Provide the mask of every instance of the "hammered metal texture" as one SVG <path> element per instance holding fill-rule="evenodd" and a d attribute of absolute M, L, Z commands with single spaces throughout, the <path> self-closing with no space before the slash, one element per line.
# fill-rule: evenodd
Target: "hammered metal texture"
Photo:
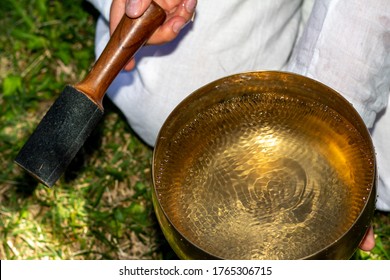
<path fill-rule="evenodd" d="M 300 92 L 306 89 L 305 85 L 289 90 L 288 82 L 251 84 L 258 76 L 254 76 L 249 84 L 244 83 L 247 78 L 236 80 L 225 80 L 223 85 L 201 89 L 197 101 L 190 103 L 196 110 L 186 105 L 178 108 L 169 120 L 170 124 L 164 128 L 160 134 L 162 145 L 157 144 L 155 157 L 154 174 L 157 200 L 171 224 L 191 243 L 210 254 L 223 259 L 301 259 L 319 252 L 339 239 L 352 227 L 364 208 L 372 190 L 375 173 L 375 161 L 372 144 L 362 128 L 351 122 L 350 113 L 347 118 L 325 101 Z M 230 93 L 223 96 L 223 87 Z"/>

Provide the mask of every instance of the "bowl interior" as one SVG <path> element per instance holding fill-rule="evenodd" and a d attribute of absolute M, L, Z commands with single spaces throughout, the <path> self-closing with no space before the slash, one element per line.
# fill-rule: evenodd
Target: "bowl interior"
<path fill-rule="evenodd" d="M 323 85 L 308 79 L 290 74 L 289 73 L 249 73 L 220 80 L 197 91 L 176 108 L 161 131 L 154 153 L 154 181 L 157 200 L 170 223 L 190 243 L 211 255 L 224 259 L 301 259 L 319 252 L 341 238 L 350 229 L 364 209 L 372 191 L 375 174 L 375 158 L 369 135 L 353 108 L 339 95 Z"/>

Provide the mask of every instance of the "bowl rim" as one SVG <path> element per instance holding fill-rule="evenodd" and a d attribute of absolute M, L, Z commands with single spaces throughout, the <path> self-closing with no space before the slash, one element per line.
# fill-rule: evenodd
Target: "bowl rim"
<path fill-rule="evenodd" d="M 250 71 L 233 74 L 212 81 L 194 91 L 183 99 L 173 110 L 168 116 L 164 122 L 158 134 L 152 157 L 152 162 L 153 202 L 156 213 L 159 209 L 170 225 L 186 242 L 207 256 L 214 259 L 223 259 L 223 256 L 219 256 L 209 252 L 206 248 L 203 248 L 196 244 L 180 231 L 167 214 L 160 202 L 159 197 L 159 193 L 156 182 L 156 163 L 162 139 L 167 140 L 164 134 L 168 125 L 176 116 L 179 112 L 181 107 L 185 107 L 195 99 L 197 99 L 204 95 L 207 88 L 214 87 L 236 78 L 241 79 L 254 78 L 259 79 L 259 76 L 264 75 L 276 76 L 280 75 L 288 77 L 302 79 L 312 84 L 316 84 L 326 91 L 330 92 L 347 106 L 349 110 L 353 113 L 355 122 L 351 122 L 354 126 L 359 125 L 359 134 L 364 133 L 363 137 L 367 140 L 373 157 L 372 168 L 373 175 L 369 193 L 360 211 L 349 228 L 336 240 L 323 248 L 299 259 L 315 259 L 319 256 L 326 255 L 328 251 L 331 251 L 351 235 L 351 231 L 357 224 L 364 223 L 362 220 L 367 220 L 371 222 L 375 210 L 377 175 L 377 165 L 375 151 L 370 133 L 363 120 L 351 103 L 343 96 L 338 92 L 321 82 L 312 78 L 291 72 L 283 71 L 261 70 L 259 71 Z M 349 258 L 353 255 L 361 241 L 357 244 L 355 249 L 351 250 Z M 366 211 L 372 212 L 366 219 L 363 219 Z M 360 240 L 364 237 L 365 232 L 362 232 Z M 161 227 L 164 227 L 158 218 Z M 181 253 L 174 251 L 179 255 Z M 373 203 L 374 207 L 370 207 Z"/>

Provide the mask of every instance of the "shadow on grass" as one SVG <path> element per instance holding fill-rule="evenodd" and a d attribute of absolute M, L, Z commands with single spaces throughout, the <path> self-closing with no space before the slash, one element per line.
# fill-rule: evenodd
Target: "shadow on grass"
<path fill-rule="evenodd" d="M 92 131 L 91 135 L 87 138 L 84 144 L 67 168 L 64 174 L 64 178 L 66 183 L 70 183 L 78 177 L 78 175 L 82 173 L 85 167 L 85 163 L 95 155 L 102 147 L 102 142 L 105 125 L 105 120 L 108 114 L 113 113 L 119 116 L 119 117 L 123 122 L 127 123 L 127 122 L 123 114 L 112 102 L 109 98 L 103 98 L 103 106 L 105 113 L 96 128 Z M 136 137 L 138 141 L 147 146 L 147 144 L 133 131 L 129 125 L 127 125 L 126 128 L 130 134 L 134 137 Z"/>
<path fill-rule="evenodd" d="M 81 175 L 85 167 L 85 163 L 101 148 L 104 124 L 104 115 L 103 118 L 91 134 L 86 140 L 84 144 L 73 159 L 65 171 L 63 177 L 66 183 L 70 183 L 77 178 L 80 173 Z"/>
<path fill-rule="evenodd" d="M 35 190 L 38 186 L 38 181 L 34 178 L 27 172 L 23 172 L 23 175 L 17 179 L 16 179 L 15 183 L 16 189 L 16 194 L 22 198 L 26 198 L 31 197 Z"/>
<path fill-rule="evenodd" d="M 179 258 L 178 257 L 169 244 L 162 231 L 159 225 L 156 215 L 153 215 L 152 219 L 154 223 L 153 224 L 155 228 L 156 232 L 156 238 L 158 245 L 158 246 L 155 251 L 161 252 L 161 256 L 163 260 L 179 260 Z"/>
<path fill-rule="evenodd" d="M 84 144 L 78 152 L 67 168 L 64 174 L 64 179 L 66 183 L 70 183 L 78 177 L 78 175 L 82 173 L 85 168 L 85 163 L 90 159 L 100 150 L 102 146 L 102 142 L 105 124 L 105 120 L 108 114 L 112 112 L 121 116 L 120 112 L 115 106 L 108 98 L 103 98 L 103 106 L 105 113 L 100 121 L 89 137 L 86 140 Z"/>

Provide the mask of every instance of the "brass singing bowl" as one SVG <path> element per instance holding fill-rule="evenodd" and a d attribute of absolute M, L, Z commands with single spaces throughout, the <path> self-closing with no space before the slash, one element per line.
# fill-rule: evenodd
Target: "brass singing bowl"
<path fill-rule="evenodd" d="M 309 78 L 290 73 L 270 71 L 238 74 L 215 81 L 197 90 L 178 105 L 165 122 L 159 134 L 153 156 L 154 208 L 163 232 L 171 247 L 181 259 L 348 259 L 353 255 L 369 226 L 375 209 L 376 185 L 376 165 L 374 148 L 368 131 L 362 120 L 351 104 L 334 90 Z"/>

